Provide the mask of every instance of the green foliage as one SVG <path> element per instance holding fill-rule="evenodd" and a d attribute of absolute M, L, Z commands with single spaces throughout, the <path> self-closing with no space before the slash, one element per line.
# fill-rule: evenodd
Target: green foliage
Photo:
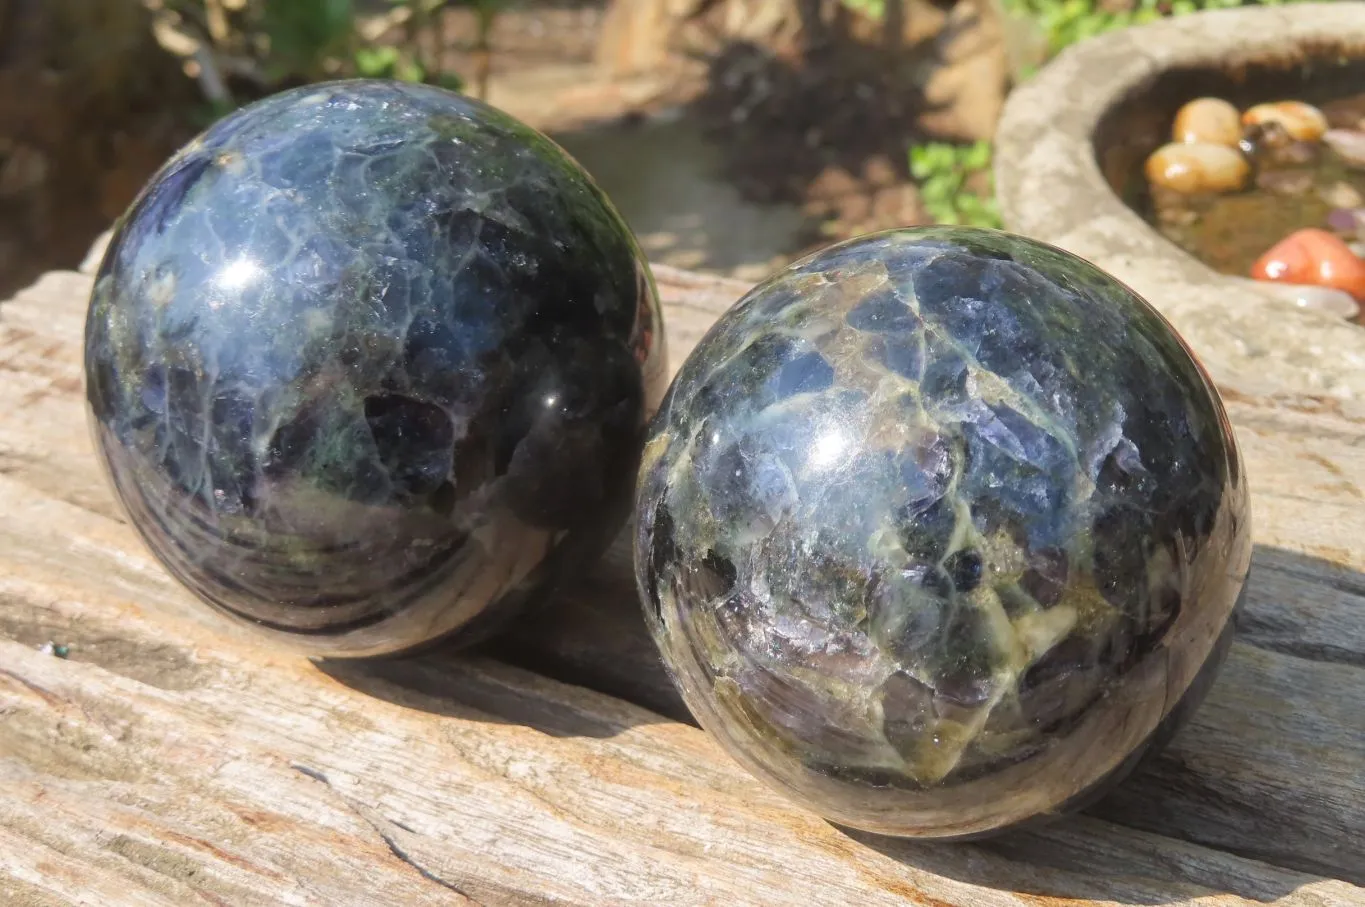
<path fill-rule="evenodd" d="M 353 56 L 356 75 L 365 78 L 380 78 L 436 84 L 454 91 L 464 90 L 464 80 L 454 72 L 427 72 L 420 62 L 391 45 L 357 48 Z"/>
<path fill-rule="evenodd" d="M 266 76 L 273 81 L 297 76 L 312 80 L 327 77 L 329 61 L 346 56 L 357 41 L 355 30 L 355 13 L 352 0 L 277 0 L 262 4 L 259 16 L 259 27 L 268 41 L 268 55 L 266 59 Z"/>
<path fill-rule="evenodd" d="M 853 11 L 874 20 L 881 20 L 885 13 L 886 0 L 841 0 L 842 4 Z"/>
<path fill-rule="evenodd" d="M 456 74 L 444 71 L 423 47 L 441 44 L 438 12 L 452 5 L 473 7 L 478 25 L 477 45 L 486 49 L 492 24 L 508 0 L 389 0 L 390 14 L 380 19 L 362 17 L 363 0 L 154 0 L 153 5 L 161 25 L 180 36 L 176 46 L 167 45 L 173 52 L 192 57 L 206 95 L 205 119 L 215 118 L 232 109 L 239 101 L 228 87 L 227 75 L 256 83 L 263 94 L 285 85 L 353 76 L 423 82 L 461 91 L 465 82 Z M 375 33 L 392 33 L 391 25 L 403 26 L 403 39 L 395 42 Z"/>
<path fill-rule="evenodd" d="M 1129 9 L 1108 10 L 1095 0 L 1002 0 L 1003 8 L 1011 15 L 1034 22 L 1045 37 L 1049 54 L 1054 54 L 1070 45 L 1094 36 L 1126 27 L 1147 23 L 1168 16 L 1177 16 L 1205 10 L 1229 8 L 1250 5 L 1280 5 L 1297 0 L 1136 0 Z"/>
<path fill-rule="evenodd" d="M 1156 0 L 1141 0 L 1130 10 L 1107 11 L 1092 0 L 1003 0 L 1003 5 L 1009 13 L 1033 21 L 1045 37 L 1049 54 L 1054 54 L 1069 45 L 1103 33 L 1154 20 L 1161 16 Z"/>
<path fill-rule="evenodd" d="M 406 81 L 422 81 L 424 74 L 422 68 L 413 61 L 405 59 L 398 49 L 392 46 L 379 46 L 377 47 L 362 47 L 355 50 L 354 58 L 358 75 L 367 78 L 394 78 Z"/>
<path fill-rule="evenodd" d="M 909 153 L 911 174 L 918 181 L 921 198 L 927 212 L 937 223 L 1000 228 L 1001 220 L 990 188 L 992 147 L 989 142 L 980 141 L 966 146 L 940 142 L 933 142 L 911 146 Z"/>

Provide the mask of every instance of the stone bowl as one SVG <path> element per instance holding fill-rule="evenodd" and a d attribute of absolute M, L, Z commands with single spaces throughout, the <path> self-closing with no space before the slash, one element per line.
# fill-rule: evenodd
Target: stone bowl
<path fill-rule="evenodd" d="M 1130 285 L 1166 316 L 1197 352 L 1225 394 L 1278 398 L 1293 405 L 1340 410 L 1349 418 L 1365 418 L 1365 328 L 1343 319 L 1340 311 L 1300 305 L 1296 289 L 1219 274 L 1164 238 L 1120 198 L 1126 178 L 1139 171 L 1146 154 L 1164 142 L 1175 111 L 1188 100 L 1211 93 L 1240 105 L 1289 98 L 1318 102 L 1365 90 L 1365 2 L 1334 2 L 1275 7 L 1251 7 L 1200 13 L 1104 35 L 1069 48 L 1010 96 L 996 138 L 996 187 L 1006 228 L 1056 245 L 1088 259 Z"/>

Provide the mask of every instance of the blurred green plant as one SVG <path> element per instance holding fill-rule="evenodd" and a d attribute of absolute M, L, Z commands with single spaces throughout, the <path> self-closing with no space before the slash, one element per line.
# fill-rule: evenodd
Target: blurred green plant
<path fill-rule="evenodd" d="M 918 181 L 921 200 L 927 213 L 938 223 L 943 224 L 998 228 L 1002 226 L 991 186 L 992 144 L 985 140 L 968 145 L 934 142 L 915 145 L 909 149 L 910 174 Z"/>
<path fill-rule="evenodd" d="M 1136 0 L 1126 5 L 1105 4 L 1096 0 L 999 0 L 1006 14 L 1033 23 L 1044 36 L 1049 56 L 1054 55 L 1070 45 L 1097 35 L 1166 17 L 1183 15 L 1201 11 L 1253 5 L 1281 5 L 1299 0 Z"/>
<path fill-rule="evenodd" d="M 886 13 L 886 0 L 840 0 L 844 6 L 855 12 L 875 20 L 880 20 Z"/>
<path fill-rule="evenodd" d="M 221 115 L 245 100 L 292 85 L 345 77 L 389 78 L 440 85 L 455 90 L 464 90 L 464 79 L 441 66 L 441 10 L 455 6 L 470 7 L 475 13 L 476 90 L 486 94 L 492 27 L 508 0 L 389 0 L 389 8 L 380 14 L 362 15 L 358 0 L 142 0 L 154 15 L 154 30 L 162 47 L 185 59 L 186 72 L 198 80 L 208 105 L 207 118 Z"/>
<path fill-rule="evenodd" d="M 297 78 L 314 81 L 343 70 L 342 61 L 357 50 L 358 37 L 352 0 L 276 0 L 260 4 L 255 24 L 265 39 L 263 66 L 265 77 L 273 82 Z"/>

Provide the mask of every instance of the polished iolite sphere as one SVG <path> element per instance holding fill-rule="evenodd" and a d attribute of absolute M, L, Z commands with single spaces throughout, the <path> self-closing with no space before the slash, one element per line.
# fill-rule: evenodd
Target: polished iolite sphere
<path fill-rule="evenodd" d="M 444 637 L 474 640 L 547 595 L 570 569 L 592 561 L 627 516 L 645 422 L 666 385 L 660 311 L 649 270 L 623 221 L 585 173 L 550 140 L 498 111 L 435 87 L 359 80 L 307 87 L 268 98 L 219 122 L 167 163 L 120 222 L 98 274 L 85 333 L 88 400 L 99 452 L 135 528 L 171 572 L 211 605 L 313 653 L 372 656 Z"/>
<path fill-rule="evenodd" d="M 1095 267 L 1055 248 L 1001 232 L 927 227 L 876 234 L 829 248 L 759 285 L 718 321 L 685 362 L 652 425 L 637 490 L 636 571 L 649 626 L 690 709 L 736 759 L 794 799 L 837 823 L 887 834 L 930 837 L 977 836 L 1083 806 L 1163 742 L 1201 698 L 1223 658 L 1250 556 L 1247 488 L 1233 434 L 1211 382 L 1173 329 L 1139 297 Z"/>

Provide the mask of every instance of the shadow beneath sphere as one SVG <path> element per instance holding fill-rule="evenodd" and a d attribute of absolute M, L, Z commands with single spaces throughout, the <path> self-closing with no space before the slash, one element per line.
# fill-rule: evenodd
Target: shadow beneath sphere
<path fill-rule="evenodd" d="M 1273 547 L 1257 545 L 1234 645 L 1206 700 L 1169 744 L 1083 814 L 975 842 L 928 843 L 843 829 L 850 839 L 915 869 L 970 883 L 1043 897 L 1105 900 L 1137 905 L 1164 904 L 1221 892 L 1269 903 L 1322 880 L 1365 883 L 1365 811 L 1359 810 L 1365 755 L 1360 746 L 1360 715 L 1365 714 L 1365 575 L 1328 561 Z M 440 648 L 412 657 L 366 662 L 323 662 L 320 669 L 360 691 L 403 706 L 475 721 L 520 724 L 557 737 L 609 737 L 643 724 L 691 720 L 657 656 L 639 606 L 624 536 L 585 579 L 490 643 L 469 652 Z"/>
<path fill-rule="evenodd" d="M 694 722 L 670 681 L 647 630 L 637 596 L 626 537 L 622 536 L 588 574 L 538 609 L 521 616 L 504 634 L 472 648 L 440 643 L 412 654 L 368 660 L 323 659 L 316 662 L 320 671 L 361 693 L 405 707 L 466 720 L 518 724 L 558 737 L 610 737 L 636 725 L 669 721 Z"/>
<path fill-rule="evenodd" d="M 1011 831 L 985 840 L 970 842 L 925 842 L 881 836 L 850 829 L 841 829 L 850 839 L 908 867 L 957 881 L 1029 897 L 1105 902 L 1152 907 L 1226 894 L 1264 903 L 1275 902 L 1317 879 L 1291 874 L 1259 876 L 1245 872 L 1246 863 L 1216 852 L 1201 853 L 1152 835 L 1143 835 L 1081 815 L 1061 818 L 1027 830 Z"/>

